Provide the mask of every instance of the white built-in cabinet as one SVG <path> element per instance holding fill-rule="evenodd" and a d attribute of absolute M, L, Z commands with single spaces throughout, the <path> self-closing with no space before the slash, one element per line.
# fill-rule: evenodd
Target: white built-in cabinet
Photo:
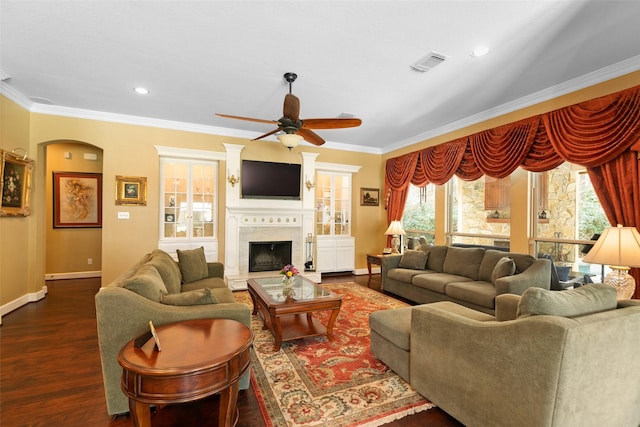
<path fill-rule="evenodd" d="M 316 270 L 322 272 L 352 271 L 355 267 L 355 240 L 351 235 L 352 189 L 352 174 L 343 172 L 316 170 L 315 197 L 315 231 L 317 239 L 317 255 Z"/>
<path fill-rule="evenodd" d="M 159 238 L 158 247 L 176 258 L 176 249 L 189 249 L 204 247 L 206 257 L 208 261 L 216 261 L 218 253 L 217 225 L 218 217 L 217 199 L 218 191 L 218 161 L 212 160 L 197 160 L 188 158 L 161 156 L 160 161 L 159 230 Z"/>

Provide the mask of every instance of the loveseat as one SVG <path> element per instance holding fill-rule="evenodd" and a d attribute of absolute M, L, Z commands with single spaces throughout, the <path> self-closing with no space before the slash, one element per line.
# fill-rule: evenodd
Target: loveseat
<path fill-rule="evenodd" d="M 382 289 L 419 304 L 443 301 L 451 301 L 488 314 L 495 314 L 495 299 L 497 295 L 508 293 L 520 295 L 529 287 L 550 288 L 551 278 L 551 264 L 549 260 L 535 258 L 530 255 L 475 247 L 422 246 L 419 250 L 408 250 L 403 254 L 383 256 L 381 262 Z"/>
<path fill-rule="evenodd" d="M 372 313 L 370 319 L 372 353 L 395 371 L 402 371 L 406 380 L 421 394 L 468 427 L 601 427 L 636 427 L 640 425 L 640 359 L 638 355 L 638 337 L 640 333 L 640 300 L 616 301 L 616 290 L 603 285 L 587 285 L 577 289 L 559 292 L 535 288 L 528 288 L 522 296 L 504 294 L 497 298 L 496 317 L 450 302 L 441 302 Z"/>
<path fill-rule="evenodd" d="M 223 279 L 224 267 L 222 263 L 206 263 L 203 248 L 177 252 L 179 263 L 167 253 L 158 249 L 147 254 L 132 267 L 108 285 L 101 288 L 95 297 L 98 337 L 107 407 L 109 415 L 124 413 L 129 411 L 128 401 L 120 386 L 122 371 L 117 359 L 120 349 L 130 340 L 148 332 L 150 320 L 155 326 L 187 320 L 202 318 L 223 318 L 237 320 L 250 327 L 250 308 L 245 304 L 236 302 L 232 292 L 227 287 Z M 249 372 L 240 379 L 239 389 L 249 388 Z"/>

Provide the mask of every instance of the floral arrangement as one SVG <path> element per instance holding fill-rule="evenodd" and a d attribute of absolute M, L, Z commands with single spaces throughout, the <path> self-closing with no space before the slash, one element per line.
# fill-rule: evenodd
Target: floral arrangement
<path fill-rule="evenodd" d="M 293 265 L 292 264 L 288 264 L 284 266 L 280 272 L 280 273 L 288 278 L 296 276 L 299 274 L 299 270 Z"/>

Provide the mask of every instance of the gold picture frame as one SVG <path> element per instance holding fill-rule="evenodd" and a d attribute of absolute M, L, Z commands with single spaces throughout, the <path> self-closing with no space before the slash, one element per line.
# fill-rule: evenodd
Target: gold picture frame
<path fill-rule="evenodd" d="M 32 176 L 34 161 L 24 156 L 18 155 L 12 152 L 8 152 L 0 149 L 0 216 L 29 216 L 31 213 L 30 200 L 31 194 Z"/>
<path fill-rule="evenodd" d="M 380 192 L 379 188 L 360 188 L 360 206 L 379 206 L 379 202 Z"/>
<path fill-rule="evenodd" d="M 53 172 L 53 210 L 54 214 L 53 223 L 53 228 L 102 228 L 102 174 L 98 173 L 66 172 Z"/>
<path fill-rule="evenodd" d="M 132 205 L 147 206 L 147 177 L 118 176 L 116 178 L 116 192 L 115 205 Z"/>

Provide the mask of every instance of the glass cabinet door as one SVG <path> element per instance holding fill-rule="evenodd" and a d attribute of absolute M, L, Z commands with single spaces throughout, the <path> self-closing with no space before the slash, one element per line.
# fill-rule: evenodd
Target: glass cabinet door
<path fill-rule="evenodd" d="M 350 174 L 318 171 L 316 179 L 315 201 L 316 215 L 316 235 L 323 236 L 350 236 L 351 208 L 351 178 Z"/>
<path fill-rule="evenodd" d="M 165 158 L 161 162 L 162 183 L 161 204 L 161 239 L 179 239 L 210 238 L 215 237 L 215 212 L 216 164 L 212 162 L 199 162 L 187 160 Z"/>

